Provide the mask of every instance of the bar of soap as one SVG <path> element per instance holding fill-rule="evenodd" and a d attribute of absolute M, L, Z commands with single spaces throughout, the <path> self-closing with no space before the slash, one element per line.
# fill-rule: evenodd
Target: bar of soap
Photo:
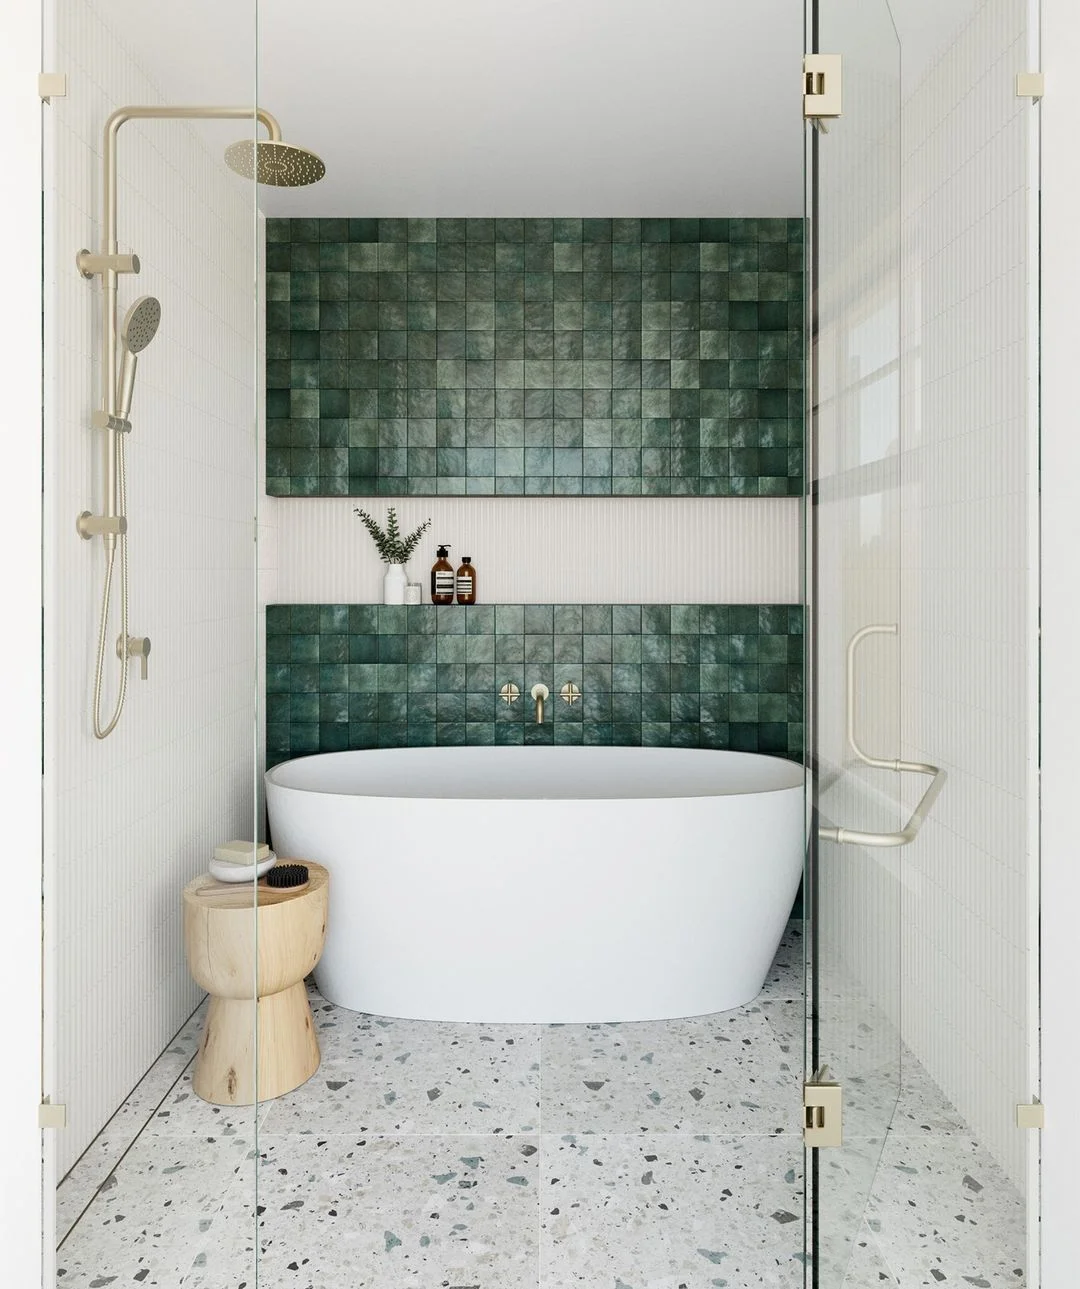
<path fill-rule="evenodd" d="M 262 862 L 270 855 L 270 849 L 268 845 L 245 840 L 233 840 L 215 848 L 214 857 L 218 862 L 250 867 Z"/>

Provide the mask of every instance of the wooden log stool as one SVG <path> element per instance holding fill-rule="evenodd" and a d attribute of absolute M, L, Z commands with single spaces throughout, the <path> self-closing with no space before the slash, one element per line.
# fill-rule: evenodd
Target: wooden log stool
<path fill-rule="evenodd" d="M 303 887 L 271 888 L 260 881 L 253 891 L 251 883 L 222 883 L 207 874 L 194 879 L 183 891 L 185 943 L 189 967 L 196 981 L 211 997 L 194 1069 L 193 1087 L 198 1097 L 219 1105 L 245 1105 L 283 1095 L 304 1083 L 319 1067 L 320 1053 L 304 980 L 323 954 L 328 904 L 328 872 L 323 866 L 308 862 L 309 880 Z"/>

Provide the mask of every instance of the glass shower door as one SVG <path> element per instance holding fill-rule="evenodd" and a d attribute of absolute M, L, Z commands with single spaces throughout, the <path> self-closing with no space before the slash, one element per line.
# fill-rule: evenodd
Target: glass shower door
<path fill-rule="evenodd" d="M 811 341 L 810 501 L 808 511 L 811 730 L 817 834 L 810 874 L 812 1039 L 808 1065 L 843 1088 L 843 1148 L 809 1151 L 816 1221 L 814 1283 L 824 1289 L 877 1283 L 881 1268 L 873 1240 L 867 1238 L 867 1207 L 900 1084 L 900 949 L 902 848 L 875 846 L 849 833 L 886 834 L 902 825 L 901 775 L 867 762 L 900 756 L 899 647 L 902 638 L 900 564 L 900 221 L 899 44 L 886 0 L 820 0 L 812 17 L 808 49 L 843 57 L 843 115 L 821 131 L 808 127 L 809 286 Z"/>

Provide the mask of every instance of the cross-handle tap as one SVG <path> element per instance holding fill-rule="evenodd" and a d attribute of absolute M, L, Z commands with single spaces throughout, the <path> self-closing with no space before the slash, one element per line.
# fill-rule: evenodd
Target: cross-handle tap
<path fill-rule="evenodd" d="M 542 725 L 544 721 L 545 700 L 549 697 L 549 688 L 540 682 L 532 687 L 531 692 L 531 697 L 535 700 L 536 708 L 536 723 Z"/>

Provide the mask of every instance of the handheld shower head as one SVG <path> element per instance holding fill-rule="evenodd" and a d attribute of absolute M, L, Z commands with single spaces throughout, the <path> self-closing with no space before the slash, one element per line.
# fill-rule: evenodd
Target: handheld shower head
<path fill-rule="evenodd" d="M 120 338 L 122 350 L 122 357 L 117 387 L 117 415 L 126 420 L 129 416 L 137 364 L 137 355 L 150 344 L 157 332 L 161 315 L 161 304 L 155 297 L 144 295 L 135 301 L 126 314 L 121 329 Z"/>

